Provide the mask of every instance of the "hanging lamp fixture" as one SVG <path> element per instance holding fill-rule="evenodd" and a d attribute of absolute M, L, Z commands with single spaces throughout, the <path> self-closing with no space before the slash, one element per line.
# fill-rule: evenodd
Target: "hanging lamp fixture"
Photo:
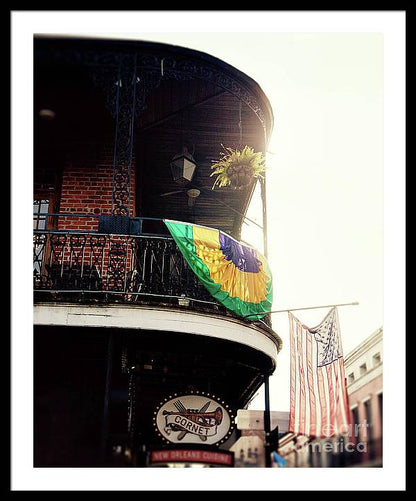
<path fill-rule="evenodd" d="M 174 156 L 170 164 L 173 180 L 178 184 L 182 186 L 189 184 L 192 180 L 194 176 L 196 168 L 196 162 L 193 156 L 189 152 L 186 146 L 183 146 L 182 151 Z"/>

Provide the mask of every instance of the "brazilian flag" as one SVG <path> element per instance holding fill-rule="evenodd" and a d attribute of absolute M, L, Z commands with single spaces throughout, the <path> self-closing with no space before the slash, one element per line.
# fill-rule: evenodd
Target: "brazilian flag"
<path fill-rule="evenodd" d="M 273 292 L 272 283 L 272 276 L 267 261 L 263 255 L 255 249 L 237 241 L 230 236 L 216 229 L 169 220 L 163 220 L 186 261 L 201 282 L 217 301 L 236 314 L 243 317 L 250 315 L 249 320 L 258 320 L 271 310 Z"/>

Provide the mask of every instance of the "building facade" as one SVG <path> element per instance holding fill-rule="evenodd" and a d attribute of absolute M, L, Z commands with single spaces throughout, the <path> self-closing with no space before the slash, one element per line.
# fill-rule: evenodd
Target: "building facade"
<path fill-rule="evenodd" d="M 237 428 L 240 432 L 240 436 L 236 442 L 232 445 L 231 450 L 235 453 L 235 467 L 261 467 L 266 466 L 266 457 L 269 457 L 270 465 L 274 466 L 273 454 L 277 450 L 280 437 L 285 437 L 287 433 L 289 422 L 289 413 L 282 411 L 259 411 L 248 409 L 240 409 L 237 413 Z M 265 425 L 268 419 L 270 422 L 270 426 Z M 267 428 L 271 430 L 266 433 Z"/>
<path fill-rule="evenodd" d="M 225 147 L 242 149 L 245 144 L 264 155 L 273 125 L 273 114 L 267 98 L 257 83 L 234 67 L 207 54 L 180 47 L 148 42 L 65 37 L 36 36 L 34 40 L 34 194 L 33 211 L 34 357 L 34 466 L 234 466 L 234 455 L 229 449 L 238 437 L 234 418 L 273 372 L 282 341 L 273 330 L 269 314 L 272 288 L 267 258 L 266 176 L 253 177 L 237 190 L 227 186 L 213 188 L 212 163 Z M 258 193 L 262 202 L 264 239 L 262 253 L 241 240 L 241 230 L 250 202 Z M 227 288 L 217 266 L 228 266 Z"/>
<path fill-rule="evenodd" d="M 369 465 L 382 466 L 383 408 L 383 329 L 379 328 L 345 357 L 345 367 L 350 406 L 354 428 L 353 435 L 357 444 L 362 444 L 362 451 L 356 454 L 358 460 L 364 464 Z"/>

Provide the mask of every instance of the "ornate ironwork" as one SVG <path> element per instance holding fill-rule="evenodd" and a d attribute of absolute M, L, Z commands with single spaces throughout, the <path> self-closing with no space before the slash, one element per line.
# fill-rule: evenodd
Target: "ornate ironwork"
<path fill-rule="evenodd" d="M 93 80 L 97 86 L 103 89 L 107 98 L 107 105 L 115 117 L 115 98 L 114 85 L 117 80 L 117 72 L 119 67 L 120 59 L 134 57 L 136 61 L 136 74 L 140 80 L 140 87 L 136 95 L 136 113 L 138 114 L 145 109 L 145 100 L 150 91 L 159 85 L 162 79 L 174 79 L 179 80 L 200 79 L 214 84 L 233 94 L 250 108 L 258 117 L 264 128 L 266 127 L 266 118 L 263 108 L 256 95 L 243 80 L 236 77 L 229 71 L 217 65 L 204 61 L 179 53 L 177 58 L 169 55 L 146 52 L 139 42 L 137 51 L 131 46 L 130 51 L 125 53 L 121 50 L 95 49 L 97 50 L 63 47 L 59 48 L 55 45 L 41 45 L 36 47 L 36 57 L 49 63 L 70 64 L 82 65 L 88 67 Z"/>
<path fill-rule="evenodd" d="M 113 175 L 112 214 L 120 216 L 130 216 L 130 211 L 131 166 L 132 162 L 136 92 L 137 79 L 136 68 L 136 56 L 120 56 L 118 75 L 116 85 L 116 119 Z"/>
<path fill-rule="evenodd" d="M 112 212 L 113 216 L 129 216 L 131 199 L 131 174 L 134 138 L 134 119 L 146 109 L 146 99 L 152 89 L 158 86 L 161 80 L 160 75 L 157 71 L 138 69 L 137 60 L 137 55 L 120 55 L 117 79 L 115 83 L 116 90 L 114 99 L 112 92 L 107 91 L 107 106 L 112 107 L 116 122 L 113 173 Z"/>
<path fill-rule="evenodd" d="M 163 58 L 163 74 L 164 78 L 171 78 L 179 80 L 198 79 L 212 83 L 220 87 L 234 95 L 241 101 L 245 103 L 256 115 L 265 129 L 266 121 L 265 115 L 256 97 L 243 83 L 224 71 L 207 64 L 202 63 L 198 61 L 190 59 L 183 59 L 178 61 L 171 57 Z"/>
<path fill-rule="evenodd" d="M 128 243 L 126 239 L 122 238 L 116 239 L 118 240 L 111 239 L 109 248 L 108 257 L 107 286 L 108 290 L 125 292 L 128 267 L 127 256 L 127 247 Z"/>

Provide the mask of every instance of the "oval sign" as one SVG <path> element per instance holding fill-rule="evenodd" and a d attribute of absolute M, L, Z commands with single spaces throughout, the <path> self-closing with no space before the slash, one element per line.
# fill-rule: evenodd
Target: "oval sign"
<path fill-rule="evenodd" d="M 194 394 L 176 395 L 162 402 L 155 413 L 154 424 L 159 434 L 166 440 L 172 443 L 194 443 L 211 445 L 213 444 L 218 445 L 226 440 L 231 433 L 233 428 L 234 420 L 230 411 L 223 401 L 217 400 L 214 395 L 206 393 L 192 393 Z"/>

